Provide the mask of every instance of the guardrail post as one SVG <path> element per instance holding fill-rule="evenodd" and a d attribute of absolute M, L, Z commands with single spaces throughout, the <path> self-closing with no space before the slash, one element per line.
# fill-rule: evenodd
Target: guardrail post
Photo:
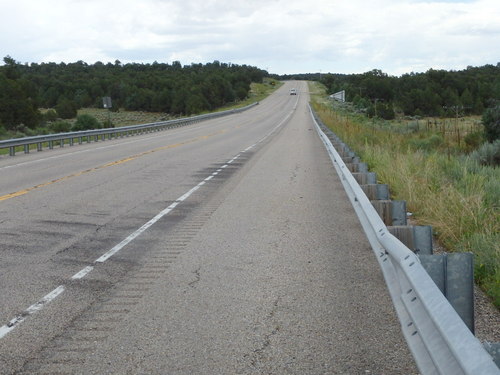
<path fill-rule="evenodd" d="M 60 140 L 60 147 L 63 148 L 64 146 L 65 141 L 64 138 Z"/>
<path fill-rule="evenodd" d="M 42 151 L 42 142 L 38 142 L 37 145 L 37 149 L 38 153 L 40 151 Z"/>
<path fill-rule="evenodd" d="M 29 153 L 29 144 L 25 144 L 24 147 L 24 153 L 27 154 Z"/>
<path fill-rule="evenodd" d="M 406 216 L 406 201 L 377 200 L 370 201 L 383 221 L 385 225 L 391 226 L 400 225 L 407 225 Z"/>
<path fill-rule="evenodd" d="M 473 253 L 444 253 L 446 254 L 422 255 L 419 256 L 422 265 L 438 287 L 454 308 L 472 333 L 474 333 L 474 291 L 473 286 L 474 282 L 473 275 Z"/>
<path fill-rule="evenodd" d="M 366 173 L 368 172 L 368 168 L 366 163 L 365 163 L 359 162 L 361 163 L 346 163 L 347 168 L 352 172 L 350 173 Z"/>
<path fill-rule="evenodd" d="M 430 255 L 433 253 L 432 238 L 432 226 L 388 226 L 389 231 L 409 248 L 417 254 L 423 254 Z"/>
<path fill-rule="evenodd" d="M 362 184 L 364 185 L 360 185 L 360 186 L 369 200 L 389 200 L 389 188 L 387 184 Z"/>
<path fill-rule="evenodd" d="M 339 156 L 340 155 L 343 159 L 344 157 L 348 158 L 350 157 L 354 157 L 356 156 L 354 152 L 351 151 L 345 147 L 338 149 Z"/>
<path fill-rule="evenodd" d="M 365 173 L 352 173 L 353 177 L 355 178 L 359 185 L 377 184 L 376 183 L 376 173 L 372 172 L 369 172 Z"/>
<path fill-rule="evenodd" d="M 393 225 L 407 225 L 407 216 L 406 201 L 402 200 L 393 200 L 392 203 L 392 211 Z"/>
<path fill-rule="evenodd" d="M 342 157 L 342 159 L 344 162 L 345 163 L 359 163 L 360 161 L 359 157 L 355 156 L 344 156 L 346 157 Z"/>
<path fill-rule="evenodd" d="M 10 148 L 9 146 L 9 155 L 11 156 L 15 156 L 15 146 L 11 146 Z"/>
<path fill-rule="evenodd" d="M 447 297 L 450 302 L 455 308 L 466 324 L 470 329 L 473 334 L 474 332 L 474 297 L 473 258 L 473 253 L 455 253 L 453 254 L 449 254 L 447 261 Z"/>

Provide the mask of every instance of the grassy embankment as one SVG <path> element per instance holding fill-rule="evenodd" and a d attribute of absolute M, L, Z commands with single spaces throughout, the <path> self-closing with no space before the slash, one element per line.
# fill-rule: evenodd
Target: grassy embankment
<path fill-rule="evenodd" d="M 116 112 L 109 112 L 108 110 L 99 108 L 83 108 L 78 111 L 77 115 L 87 114 L 96 118 L 100 123 L 104 123 L 110 120 L 114 127 L 133 125 L 169 120 L 175 118 L 166 113 L 144 112 L 126 111 L 122 109 Z M 281 82 L 270 79 L 264 79 L 264 83 L 252 83 L 248 98 L 242 101 L 236 103 L 232 103 L 216 110 L 221 111 L 240 108 L 264 99 L 282 85 Z M 32 130 L 28 134 L 12 132 L 6 132 L 0 135 L 0 139 L 7 139 L 51 133 L 49 125 Z M 0 155 L 9 153 L 9 149 L 0 149 Z M 72 124 L 76 123 L 76 118 L 65 120 Z M 24 148 L 18 147 L 15 152 L 22 152 Z M 29 150 L 36 150 L 36 145 L 31 145 Z"/>
<path fill-rule="evenodd" d="M 432 225 L 434 234 L 446 251 L 471 252 L 475 255 L 475 280 L 493 300 L 494 304 L 500 308 L 500 168 L 496 167 L 482 166 L 464 153 L 463 137 L 467 131 L 477 131 L 477 119 L 472 118 L 467 121 L 448 120 L 450 124 L 456 123 L 456 129 L 448 131 L 443 127 L 424 126 L 430 122 L 423 120 L 418 129 L 400 121 L 373 121 L 365 116 L 334 107 L 328 99 L 321 85 L 310 84 L 312 105 L 323 121 L 369 165 L 370 170 L 376 172 L 379 181 L 389 185 L 392 198 L 406 200 L 408 209 L 418 225 Z"/>

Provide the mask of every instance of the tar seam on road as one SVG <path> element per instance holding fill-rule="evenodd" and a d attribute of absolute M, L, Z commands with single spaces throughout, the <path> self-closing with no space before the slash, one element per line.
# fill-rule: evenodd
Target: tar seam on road
<path fill-rule="evenodd" d="M 150 227 L 163 217 L 169 213 L 179 204 L 185 200 L 207 182 L 212 179 L 236 160 L 243 154 L 263 142 L 273 134 L 291 117 L 297 106 L 297 101 L 292 111 L 287 114 L 280 123 L 273 128 L 270 132 L 257 142 L 243 150 L 202 181 L 180 197 L 173 203 L 158 214 L 118 244 L 94 261 L 94 265 L 99 263 L 103 263 L 144 232 Z M 65 288 L 63 284 L 55 289 L 37 302 L 29 307 L 23 312 L 11 320 L 5 325 L 0 328 L 0 340 L 4 337 L 31 315 L 41 310 L 47 304 L 55 299 L 64 292 Z M 70 280 L 81 280 L 93 270 L 95 266 L 91 265 L 84 268 L 70 278 Z M 126 159 L 127 161 L 159 150 L 169 148 L 199 140 L 199 138 L 174 145 L 166 146 L 135 155 Z M 110 165 L 115 165 L 123 161 L 117 161 L 73 175 L 65 177 L 54 181 L 58 181 Z M 209 137 L 219 133 L 215 133 L 202 138 Z"/>

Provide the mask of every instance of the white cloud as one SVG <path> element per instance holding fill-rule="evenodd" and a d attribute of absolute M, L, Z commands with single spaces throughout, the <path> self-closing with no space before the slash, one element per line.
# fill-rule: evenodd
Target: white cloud
<path fill-rule="evenodd" d="M 363 0 L 285 0 L 181 0 L 16 0 L 0 0 L 0 53 L 11 56 L 20 62 L 63 61 L 67 62 L 81 60 L 91 63 L 97 61 L 147 62 L 180 60 L 184 64 L 217 60 L 242 64 L 256 65 L 277 73 L 308 72 L 362 72 L 376 67 L 394 75 L 412 71 L 424 71 L 430 68 L 460 69 L 470 65 L 496 64 L 500 59 L 497 47 L 500 43 L 500 3 L 496 0 L 452 1 L 378 0 L 367 2 Z"/>

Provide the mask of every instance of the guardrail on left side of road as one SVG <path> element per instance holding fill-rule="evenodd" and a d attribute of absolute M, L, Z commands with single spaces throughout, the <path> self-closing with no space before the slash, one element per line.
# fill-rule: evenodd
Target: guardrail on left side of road
<path fill-rule="evenodd" d="M 9 148 L 9 156 L 14 156 L 16 151 L 16 147 L 24 147 L 24 153 L 29 153 L 31 145 L 37 145 L 37 151 L 42 151 L 44 143 L 49 149 L 53 148 L 55 143 L 59 142 L 59 146 L 63 148 L 65 144 L 72 146 L 76 142 L 81 145 L 85 141 L 89 144 L 92 140 L 96 141 L 121 137 L 168 129 L 183 126 L 202 121 L 216 118 L 242 112 L 260 103 L 257 102 L 241 108 L 218 112 L 173 120 L 120 127 L 72 132 L 44 135 L 13 139 L 0 141 L 0 149 Z"/>

